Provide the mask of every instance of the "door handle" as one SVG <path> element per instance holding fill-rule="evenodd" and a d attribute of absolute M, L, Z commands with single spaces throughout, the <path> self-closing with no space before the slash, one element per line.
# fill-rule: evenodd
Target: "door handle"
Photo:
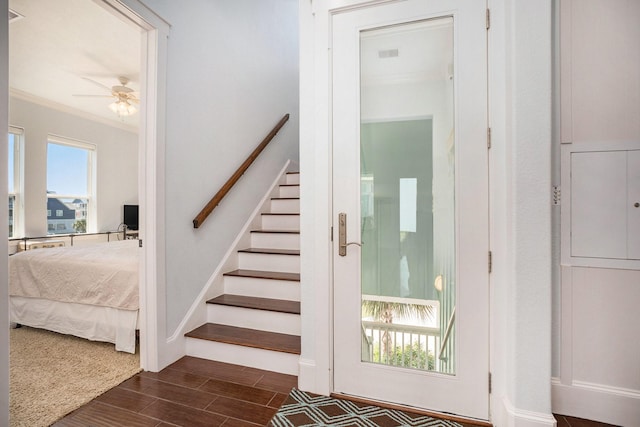
<path fill-rule="evenodd" d="M 339 255 L 343 257 L 347 255 L 347 246 L 352 245 L 356 245 L 361 247 L 361 243 L 355 242 L 346 242 L 347 237 L 347 232 L 346 227 L 347 217 L 346 213 L 339 213 L 339 252 L 338 250 Z"/>

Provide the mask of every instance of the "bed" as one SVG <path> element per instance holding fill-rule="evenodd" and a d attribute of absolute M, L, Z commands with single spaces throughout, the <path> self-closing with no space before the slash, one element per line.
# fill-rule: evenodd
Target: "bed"
<path fill-rule="evenodd" d="M 86 246 L 61 247 L 23 251 L 9 257 L 10 322 L 72 335 L 87 339 L 114 343 L 116 350 L 135 354 L 135 336 L 138 320 L 138 276 L 139 252 L 137 240 L 125 240 Z"/>

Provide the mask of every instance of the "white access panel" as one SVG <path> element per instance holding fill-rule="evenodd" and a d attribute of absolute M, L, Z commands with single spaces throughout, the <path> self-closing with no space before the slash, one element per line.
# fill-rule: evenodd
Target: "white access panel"
<path fill-rule="evenodd" d="M 571 152 L 571 257 L 609 258 L 627 259 L 627 151 L 594 151 L 592 152 Z"/>
<path fill-rule="evenodd" d="M 640 259 L 640 150 L 627 151 L 627 173 L 628 177 L 627 182 L 628 190 L 627 207 L 628 233 L 627 238 L 628 258 L 633 259 Z"/>

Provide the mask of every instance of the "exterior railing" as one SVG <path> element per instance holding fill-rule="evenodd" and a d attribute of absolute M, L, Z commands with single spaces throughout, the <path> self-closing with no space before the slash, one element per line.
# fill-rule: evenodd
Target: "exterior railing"
<path fill-rule="evenodd" d="M 440 328 L 435 328 L 369 321 L 363 321 L 363 358 L 369 357 L 371 362 L 427 370 L 439 370 L 441 362 L 438 357 L 440 346 Z M 369 348 L 365 351 L 365 337 Z"/>

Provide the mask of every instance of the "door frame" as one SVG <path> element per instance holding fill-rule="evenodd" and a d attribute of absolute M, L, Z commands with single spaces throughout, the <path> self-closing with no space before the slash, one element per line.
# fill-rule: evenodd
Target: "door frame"
<path fill-rule="evenodd" d="M 167 43 L 170 27 L 168 23 L 139 0 L 101 0 L 105 7 L 130 20 L 141 29 L 141 70 L 140 74 L 141 112 L 138 140 L 138 200 L 140 207 L 140 236 L 142 254 L 139 266 L 139 302 L 140 364 L 142 369 L 156 373 L 168 363 L 160 358 L 160 354 L 166 354 L 161 345 L 166 342 L 165 332 L 166 316 L 166 283 L 164 273 L 164 220 L 165 126 Z"/>

